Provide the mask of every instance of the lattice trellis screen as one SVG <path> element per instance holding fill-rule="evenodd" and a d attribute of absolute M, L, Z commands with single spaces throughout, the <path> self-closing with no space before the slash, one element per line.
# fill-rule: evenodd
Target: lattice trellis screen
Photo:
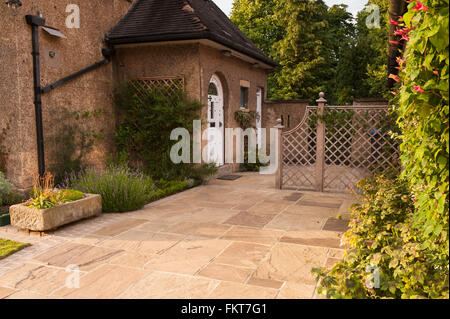
<path fill-rule="evenodd" d="M 148 77 L 135 79 L 130 81 L 130 82 L 136 89 L 139 95 L 143 95 L 150 90 L 160 90 L 164 95 L 169 97 L 175 94 L 183 91 L 185 87 L 184 77 L 178 76 L 174 76 L 172 77 Z"/>
<path fill-rule="evenodd" d="M 369 106 L 371 107 L 347 107 L 331 106 L 326 108 L 330 110 L 334 110 L 343 115 L 339 117 L 340 123 L 332 127 L 326 126 L 324 159 L 325 157 L 324 174 L 324 190 L 331 191 L 338 191 L 354 189 L 358 181 L 376 171 L 384 171 L 390 168 L 397 168 L 399 155 L 397 142 L 390 137 L 388 128 L 385 122 L 390 118 L 389 109 L 385 107 Z"/>
<path fill-rule="evenodd" d="M 325 112 L 333 112 L 333 117 L 338 119 L 327 125 L 317 120 L 318 107 L 309 106 L 303 120 L 296 128 L 282 134 L 282 150 L 281 186 L 285 188 L 342 192 L 355 189 L 358 181 L 375 171 L 384 171 L 390 168 L 397 168 L 399 155 L 397 142 L 390 137 L 387 123 L 389 122 L 389 110 L 387 106 L 325 106 Z M 325 134 L 318 135 L 321 124 Z"/>
<path fill-rule="evenodd" d="M 304 118 L 300 125 L 288 132 L 283 133 L 283 141 L 282 182 L 284 187 L 291 188 L 295 188 L 301 185 L 302 189 L 306 189 L 314 190 L 316 181 L 315 171 L 316 155 L 316 141 L 317 137 L 316 130 L 310 126 L 309 119 L 318 112 L 316 107 L 307 107 L 306 113 Z"/>

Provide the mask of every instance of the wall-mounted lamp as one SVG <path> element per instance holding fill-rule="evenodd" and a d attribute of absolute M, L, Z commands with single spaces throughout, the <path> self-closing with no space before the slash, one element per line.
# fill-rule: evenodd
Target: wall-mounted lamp
<path fill-rule="evenodd" d="M 42 29 L 48 33 L 50 35 L 55 37 L 62 38 L 66 39 L 67 38 L 63 33 L 62 35 L 61 31 L 55 28 L 47 26 L 43 26 Z"/>
<path fill-rule="evenodd" d="M 22 6 L 22 4 L 20 0 L 9 0 L 4 3 L 8 5 L 8 7 L 15 9 L 17 9 L 17 8 Z"/>

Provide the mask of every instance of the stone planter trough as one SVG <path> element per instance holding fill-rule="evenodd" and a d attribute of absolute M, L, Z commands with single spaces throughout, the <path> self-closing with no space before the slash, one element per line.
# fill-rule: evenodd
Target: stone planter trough
<path fill-rule="evenodd" d="M 27 229 L 33 231 L 46 231 L 55 229 L 63 225 L 80 220 L 100 215 L 102 212 L 102 203 L 100 195 L 92 194 L 85 194 L 85 197 L 79 200 L 62 204 L 51 208 L 38 210 L 34 208 L 29 208 L 22 204 L 14 205 L 10 207 L 10 213 L 11 225 L 23 229 Z"/>

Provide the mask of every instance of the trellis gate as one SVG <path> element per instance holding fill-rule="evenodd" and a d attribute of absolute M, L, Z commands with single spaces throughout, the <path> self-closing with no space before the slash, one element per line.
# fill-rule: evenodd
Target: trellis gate
<path fill-rule="evenodd" d="M 388 106 L 326 106 L 326 101 L 322 92 L 318 101 L 318 106 L 308 106 L 303 119 L 300 124 L 290 131 L 282 132 L 283 127 L 279 125 L 278 157 L 279 167 L 276 178 L 276 188 L 319 191 L 342 192 L 356 190 L 358 181 L 376 171 L 383 172 L 390 168 L 397 169 L 399 156 L 397 141 L 392 138 L 389 131 L 390 112 Z M 326 113 L 332 125 L 326 123 Z"/>

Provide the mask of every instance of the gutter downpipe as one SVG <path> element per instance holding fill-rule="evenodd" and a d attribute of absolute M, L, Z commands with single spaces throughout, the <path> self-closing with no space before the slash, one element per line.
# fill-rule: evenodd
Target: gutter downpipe
<path fill-rule="evenodd" d="M 50 92 L 51 90 L 72 80 L 84 74 L 94 70 L 110 62 L 115 50 L 111 47 L 102 49 L 103 60 L 95 63 L 77 72 L 63 78 L 41 89 L 40 63 L 39 42 L 39 26 L 45 26 L 45 19 L 39 16 L 26 15 L 26 22 L 32 27 L 32 45 L 33 67 L 34 95 L 34 99 L 36 123 L 37 142 L 38 166 L 39 176 L 43 177 L 45 173 L 45 161 L 44 144 L 43 131 L 42 108 L 42 102 L 41 95 Z"/>

